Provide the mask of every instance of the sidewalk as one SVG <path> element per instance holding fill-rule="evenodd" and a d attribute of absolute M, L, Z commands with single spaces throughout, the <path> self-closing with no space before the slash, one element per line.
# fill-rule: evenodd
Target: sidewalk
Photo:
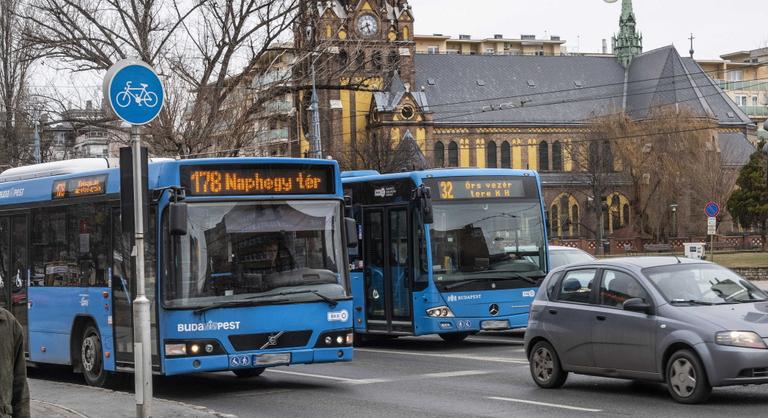
<path fill-rule="evenodd" d="M 58 418 L 109 417 L 135 417 L 135 399 L 133 393 L 115 391 L 71 383 L 60 382 L 38 379 L 29 379 L 32 417 Z M 206 408 L 173 401 L 163 400 L 155 398 L 152 404 L 152 417 L 231 417 L 231 415 L 220 414 Z"/>

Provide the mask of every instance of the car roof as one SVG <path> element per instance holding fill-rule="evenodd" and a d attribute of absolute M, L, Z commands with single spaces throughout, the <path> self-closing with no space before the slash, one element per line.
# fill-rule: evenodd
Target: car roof
<path fill-rule="evenodd" d="M 600 258 L 590 262 L 583 262 L 571 264 L 566 267 L 571 268 L 581 266 L 592 266 L 596 265 L 622 267 L 640 269 L 669 265 L 684 264 L 714 264 L 707 261 L 674 256 L 634 256 L 632 257 Z"/>
<path fill-rule="evenodd" d="M 550 250 L 561 251 L 566 251 L 570 250 L 577 251 L 586 252 L 586 251 L 579 249 L 581 248 L 566 246 L 549 245 L 546 247 Z"/>

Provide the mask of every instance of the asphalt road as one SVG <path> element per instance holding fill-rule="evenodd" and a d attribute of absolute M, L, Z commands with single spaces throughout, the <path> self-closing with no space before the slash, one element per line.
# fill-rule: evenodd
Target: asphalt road
<path fill-rule="evenodd" d="M 379 417 L 514 416 L 669 416 L 682 417 L 765 416 L 768 405 L 768 386 L 716 388 L 708 404 L 692 406 L 676 404 L 669 397 L 665 386 L 611 379 L 571 375 L 562 390 L 543 390 L 535 386 L 530 377 L 520 334 L 484 334 L 468 338 L 466 342 L 452 346 L 435 337 L 403 338 L 365 346 L 356 351 L 355 360 L 349 363 L 284 367 L 268 370 L 260 378 L 240 379 L 229 373 L 218 373 L 156 378 L 154 385 L 157 397 L 203 406 L 219 412 L 244 417 L 271 416 L 298 417 L 322 416 Z M 62 379 L 61 375 L 51 376 L 37 372 L 35 378 Z M 123 390 L 130 391 L 130 385 Z"/>

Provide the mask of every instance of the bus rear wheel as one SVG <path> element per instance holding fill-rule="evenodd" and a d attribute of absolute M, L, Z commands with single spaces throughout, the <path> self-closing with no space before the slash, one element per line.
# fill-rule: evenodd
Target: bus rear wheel
<path fill-rule="evenodd" d="M 238 378 L 248 378 L 257 377 L 261 375 L 265 370 L 265 368 L 260 368 L 247 369 L 243 369 L 231 370 Z"/>
<path fill-rule="evenodd" d="M 464 332 L 462 333 L 443 333 L 438 335 L 447 343 L 455 344 L 463 342 L 468 336 L 473 333 L 469 333 Z"/>
<path fill-rule="evenodd" d="M 97 328 L 92 325 L 88 325 L 85 329 L 82 336 L 80 348 L 80 361 L 84 378 L 88 385 L 98 387 L 104 387 L 111 383 L 111 374 L 104 369 L 103 352 L 100 336 Z"/>

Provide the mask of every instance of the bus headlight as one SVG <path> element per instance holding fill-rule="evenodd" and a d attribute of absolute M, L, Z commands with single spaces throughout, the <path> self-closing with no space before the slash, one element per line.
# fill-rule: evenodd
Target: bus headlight
<path fill-rule="evenodd" d="M 353 342 L 353 333 L 348 329 L 344 330 L 330 331 L 321 334 L 316 343 L 315 348 L 340 347 L 351 346 Z"/>
<path fill-rule="evenodd" d="M 454 317 L 454 315 L 450 309 L 446 306 L 439 306 L 437 307 L 431 308 L 426 310 L 427 315 L 431 317 Z"/>
<path fill-rule="evenodd" d="M 218 354 L 225 354 L 225 350 L 219 342 L 214 340 L 202 340 L 182 341 L 176 340 L 174 341 L 166 341 L 164 346 L 165 348 L 165 357 L 172 357 L 195 356 L 202 356 Z"/>

